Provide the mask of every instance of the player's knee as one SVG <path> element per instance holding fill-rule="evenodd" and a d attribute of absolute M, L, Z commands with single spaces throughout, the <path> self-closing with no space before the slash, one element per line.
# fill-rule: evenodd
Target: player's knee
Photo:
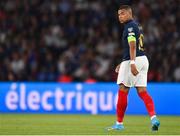
<path fill-rule="evenodd" d="M 146 91 L 147 91 L 146 87 L 136 87 L 138 93 L 140 93 Z"/>
<path fill-rule="evenodd" d="M 120 86 L 120 90 L 126 92 L 130 91 L 129 90 L 129 87 L 127 87 L 123 84 L 118 85 Z"/>

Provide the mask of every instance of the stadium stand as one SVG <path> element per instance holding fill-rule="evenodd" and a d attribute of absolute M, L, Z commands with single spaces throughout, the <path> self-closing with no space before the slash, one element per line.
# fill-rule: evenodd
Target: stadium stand
<path fill-rule="evenodd" d="M 26 0 L 1 0 L 0 5 L 0 81 L 54 81 L 61 82 L 84 81 L 103 81 L 107 82 L 112 81 L 116 81 L 116 74 L 114 73 L 114 69 L 117 64 L 121 62 L 122 55 L 121 40 L 121 35 L 123 26 L 119 24 L 117 17 L 118 1 L 114 0 L 111 1 L 107 0 L 36 0 L 32 1 Z M 137 0 L 134 4 L 135 18 L 143 25 L 145 38 L 146 51 L 150 61 L 150 65 L 148 81 L 153 82 L 165 82 L 180 81 L 180 62 L 178 56 L 180 56 L 180 6 L 180 0 Z"/>

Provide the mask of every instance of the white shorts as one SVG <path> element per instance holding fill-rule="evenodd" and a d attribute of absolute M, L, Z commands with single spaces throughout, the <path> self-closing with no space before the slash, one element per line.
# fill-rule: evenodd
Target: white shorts
<path fill-rule="evenodd" d="M 146 56 L 138 56 L 140 57 L 136 57 L 135 62 L 136 67 L 139 73 L 137 74 L 139 75 L 134 76 L 131 72 L 130 64 L 130 60 L 124 61 L 121 63 L 120 68 L 118 73 L 117 84 L 123 84 L 127 87 L 146 87 L 147 85 L 147 76 L 149 65 L 149 64 L 148 60 Z"/>

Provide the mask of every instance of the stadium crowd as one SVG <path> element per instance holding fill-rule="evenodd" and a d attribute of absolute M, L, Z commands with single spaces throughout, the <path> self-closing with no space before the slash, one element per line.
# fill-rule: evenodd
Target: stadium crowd
<path fill-rule="evenodd" d="M 117 16 L 117 10 L 119 6 L 118 0 L 34 0 L 1 0 L 0 3 L 0 81 L 56 81 L 60 82 L 83 81 L 88 82 L 105 81 L 116 81 L 117 74 L 114 71 L 116 65 L 121 62 L 122 56 L 122 52 L 121 37 L 123 26 L 119 24 Z M 180 26 L 180 0 L 136 0 L 133 6 L 135 17 L 143 26 L 144 30 L 146 51 L 150 62 L 148 81 L 155 82 L 165 82 L 180 81 Z"/>

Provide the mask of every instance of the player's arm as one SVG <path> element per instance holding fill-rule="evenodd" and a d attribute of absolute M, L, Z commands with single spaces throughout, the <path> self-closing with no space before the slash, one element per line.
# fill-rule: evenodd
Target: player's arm
<path fill-rule="evenodd" d="M 134 35 L 136 34 L 132 33 L 131 35 L 128 35 L 127 40 L 128 40 L 130 55 L 130 61 L 131 71 L 134 76 L 135 76 L 140 72 L 138 72 L 135 64 L 136 52 L 136 39 Z"/>

